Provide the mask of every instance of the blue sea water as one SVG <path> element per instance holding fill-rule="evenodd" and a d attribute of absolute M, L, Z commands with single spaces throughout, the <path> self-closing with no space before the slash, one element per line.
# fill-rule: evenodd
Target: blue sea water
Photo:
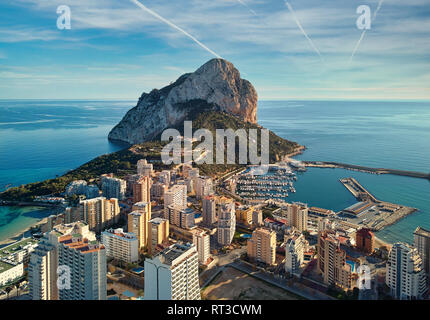
<path fill-rule="evenodd" d="M 362 102 L 340 101 L 265 101 L 260 103 L 257 116 L 260 124 L 272 130 L 280 136 L 297 142 L 307 147 L 307 151 L 295 158 L 307 160 L 334 161 L 359 165 L 425 172 L 430 172 L 430 102 Z M 389 242 L 401 241 L 413 242 L 413 232 L 418 225 L 430 229 L 430 180 L 390 175 L 376 175 L 340 169 L 327 169 L 311 168 L 305 173 L 300 175 L 295 185 L 297 193 L 290 195 L 289 200 L 306 202 L 311 205 L 335 210 L 339 210 L 353 204 L 355 200 L 339 181 L 341 177 L 354 177 L 379 199 L 418 208 L 419 211 L 378 232 L 377 236 Z"/>
<path fill-rule="evenodd" d="M 307 150 L 296 158 L 310 160 L 335 161 L 368 166 L 430 172 L 430 102 L 362 102 L 340 101 L 260 101 L 258 108 L 258 122 L 283 137 L 306 146 Z M 60 175 L 100 155 L 122 149 L 122 145 L 112 144 L 107 139 L 108 132 L 137 101 L 50 101 L 0 100 L 0 191 L 8 184 L 17 185 L 42 180 Z M 413 230 L 419 225 L 430 229 L 430 181 L 426 180 L 389 175 L 375 175 L 339 169 L 325 169 L 311 168 L 295 182 L 296 194 L 290 194 L 289 200 L 306 202 L 310 205 L 339 210 L 352 204 L 356 201 L 338 180 L 342 177 L 355 177 L 378 198 L 388 201 L 418 208 L 417 212 L 378 233 L 379 237 L 389 242 L 413 240 Z M 37 210 L 3 207 L 0 213 L 0 240 L 10 236 L 11 231 L 26 223 L 39 219 L 40 215 L 29 213 Z"/>

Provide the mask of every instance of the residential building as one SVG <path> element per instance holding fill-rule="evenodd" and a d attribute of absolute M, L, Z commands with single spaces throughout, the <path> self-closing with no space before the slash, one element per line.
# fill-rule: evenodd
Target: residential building
<path fill-rule="evenodd" d="M 335 233 L 327 231 L 318 234 L 317 253 L 318 251 L 318 270 L 323 274 L 324 283 L 338 286 L 344 289 L 350 289 L 352 285 L 352 273 L 351 266 L 346 261 L 346 252 L 340 249 L 340 242 L 336 237 Z"/>
<path fill-rule="evenodd" d="M 156 182 L 152 184 L 150 192 L 151 192 L 151 197 L 158 199 L 163 198 L 164 196 L 165 191 L 168 190 L 168 187 L 164 184 L 160 182 Z"/>
<path fill-rule="evenodd" d="M 115 198 L 121 201 L 125 199 L 126 197 L 127 184 L 125 180 L 107 176 L 108 175 L 102 175 L 101 181 L 102 187 L 102 192 L 103 196 L 109 199 L 111 198 Z"/>
<path fill-rule="evenodd" d="M 423 261 L 423 265 L 426 273 L 428 276 L 430 273 L 430 231 L 427 230 L 421 227 L 417 227 L 415 231 L 414 232 L 414 245 L 417 249 Z"/>
<path fill-rule="evenodd" d="M 144 176 L 134 183 L 132 187 L 133 189 L 133 203 L 142 202 L 150 202 L 151 179 L 152 178 L 146 177 L 148 176 Z"/>
<path fill-rule="evenodd" d="M 105 248 L 96 241 L 90 241 L 79 234 L 73 233 L 59 238 L 59 261 L 57 265 L 68 268 L 65 270 L 70 270 L 70 283 L 69 287 L 66 280 L 64 289 L 59 289 L 59 296 L 60 300 L 106 300 L 107 273 L 106 254 Z"/>
<path fill-rule="evenodd" d="M 128 214 L 128 232 L 131 232 L 135 234 L 138 240 L 138 250 L 144 250 L 148 245 L 149 232 L 148 227 L 149 222 L 151 219 L 151 213 L 150 204 L 147 204 L 146 206 L 139 210 L 134 211 Z M 135 210 L 134 206 L 132 210 Z M 138 203 L 141 204 L 143 203 Z"/>
<path fill-rule="evenodd" d="M 246 205 L 236 206 L 236 219 L 237 223 L 239 223 L 247 227 L 251 226 L 252 222 L 253 213 L 254 209 L 253 206 Z"/>
<path fill-rule="evenodd" d="M 24 264 L 5 259 L 1 259 L 3 260 L 0 260 L 0 286 L 4 286 L 8 283 L 12 282 L 18 278 L 22 277 L 24 274 Z"/>
<path fill-rule="evenodd" d="M 150 162 L 149 164 L 146 159 L 142 159 L 137 161 L 137 174 L 148 177 L 152 177 L 153 171 L 153 166 Z"/>
<path fill-rule="evenodd" d="M 218 243 L 223 246 L 230 245 L 233 239 L 236 228 L 235 202 L 231 202 L 229 203 L 224 203 L 219 206 L 218 215 L 218 224 L 217 233 Z"/>
<path fill-rule="evenodd" d="M 248 257 L 254 260 L 263 262 L 269 265 L 274 265 L 276 257 L 276 234 L 274 231 L 264 228 L 258 228 L 252 232 L 252 238 L 248 240 L 247 245 L 247 251 Z"/>
<path fill-rule="evenodd" d="M 293 233 L 285 235 L 285 271 L 291 274 L 296 274 L 299 270 L 300 266 L 304 263 L 304 254 L 307 250 L 308 244 L 303 234 L 299 232 L 293 232 Z"/>
<path fill-rule="evenodd" d="M 125 233 L 121 227 L 116 229 L 109 229 L 101 233 L 101 237 L 102 243 L 105 247 L 106 251 L 106 256 L 127 263 L 133 263 L 137 262 L 139 257 L 138 248 L 139 243 L 138 239 L 134 233 Z"/>
<path fill-rule="evenodd" d="M 287 203 L 283 209 L 284 214 L 286 217 L 289 225 L 294 227 L 301 232 L 307 230 L 308 216 L 308 209 L 307 205 L 299 202 L 295 202 L 291 204 Z"/>
<path fill-rule="evenodd" d="M 198 253 L 194 244 L 183 244 L 177 243 L 162 251 L 152 259 L 147 258 L 144 263 L 145 273 L 145 291 L 144 300 L 201 300 L 200 291 L 198 269 Z"/>
<path fill-rule="evenodd" d="M 262 211 L 260 210 L 256 210 L 254 209 L 252 213 L 252 224 L 255 226 L 259 226 L 263 225 L 263 218 Z"/>
<path fill-rule="evenodd" d="M 54 244 L 50 243 L 48 237 L 43 237 L 34 251 L 31 253 L 30 260 L 28 267 L 29 291 L 29 295 L 32 300 L 58 300 L 57 276 L 58 258 L 58 252 L 56 247 Z"/>
<path fill-rule="evenodd" d="M 177 207 L 173 206 L 175 205 L 170 205 L 165 212 L 164 218 L 168 220 L 171 225 L 174 225 L 180 227 L 180 228 L 189 229 L 193 228 L 195 225 L 195 213 L 193 209 L 189 208 L 185 208 L 185 209 Z"/>
<path fill-rule="evenodd" d="M 81 200 L 78 207 L 79 213 L 81 220 L 87 222 L 91 231 L 100 232 L 105 229 L 110 227 L 118 222 L 120 217 L 120 210 L 118 200 L 114 198 L 108 199 L 104 197 L 100 197 L 92 199 Z"/>
<path fill-rule="evenodd" d="M 166 186 L 170 186 L 171 180 L 171 172 L 168 170 L 164 170 L 160 172 L 158 177 L 160 182 L 166 185 Z"/>
<path fill-rule="evenodd" d="M 210 256 L 210 235 L 204 230 L 200 228 L 197 228 L 193 230 L 193 242 L 196 246 L 196 247 L 198 254 L 198 259 L 200 264 L 205 265 L 208 263 Z"/>
<path fill-rule="evenodd" d="M 356 232 L 356 246 L 357 250 L 361 251 L 367 254 L 372 254 L 374 250 L 375 237 L 373 233 L 370 229 L 364 228 L 362 228 Z"/>
<path fill-rule="evenodd" d="M 206 196 L 213 194 L 213 183 L 211 177 L 200 176 L 193 179 L 195 182 L 194 191 L 195 189 L 196 197 L 197 199 L 201 199 Z"/>
<path fill-rule="evenodd" d="M 148 252 L 152 256 L 156 250 L 157 246 L 164 244 L 169 244 L 169 220 L 157 217 L 158 218 L 150 219 L 148 228 L 149 229 Z"/>
<path fill-rule="evenodd" d="M 165 211 L 171 205 L 172 205 L 178 208 L 185 209 L 187 206 L 187 189 L 186 185 L 174 185 L 166 191 L 165 190 L 164 197 L 164 205 Z"/>
<path fill-rule="evenodd" d="M 215 224 L 217 220 L 216 207 L 216 200 L 215 196 L 205 196 L 202 200 L 202 212 L 203 224 L 207 226 L 211 226 Z"/>
<path fill-rule="evenodd" d="M 396 299 L 405 300 L 418 299 L 422 299 L 427 290 L 426 277 L 425 270 L 422 259 L 417 249 L 407 244 L 401 243 L 395 243 L 390 250 L 386 267 L 386 284 L 390 289 L 391 295 Z"/>

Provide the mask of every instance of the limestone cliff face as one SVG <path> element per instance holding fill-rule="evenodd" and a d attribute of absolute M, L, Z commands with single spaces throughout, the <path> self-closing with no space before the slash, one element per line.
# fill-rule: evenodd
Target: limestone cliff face
<path fill-rule="evenodd" d="M 210 109 L 223 111 L 235 115 L 248 122 L 256 123 L 257 103 L 257 95 L 256 91 L 250 82 L 241 78 L 238 70 L 228 61 L 221 59 L 212 59 L 198 69 L 195 73 L 184 74 L 174 83 L 159 90 L 155 89 L 148 94 L 144 92 L 135 107 L 128 111 L 122 120 L 109 133 L 109 139 L 122 141 L 133 144 L 149 141 L 166 129 L 174 126 L 185 120 L 191 112 L 197 112 Z"/>

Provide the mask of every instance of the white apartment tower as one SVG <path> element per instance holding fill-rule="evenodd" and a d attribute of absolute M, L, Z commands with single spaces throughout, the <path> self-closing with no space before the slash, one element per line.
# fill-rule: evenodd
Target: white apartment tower
<path fill-rule="evenodd" d="M 123 261 L 127 263 L 133 263 L 138 261 L 138 246 L 139 244 L 138 239 L 134 233 L 128 233 L 124 232 L 122 228 L 116 229 L 110 229 L 105 231 L 101 233 L 102 238 L 102 242 L 106 249 L 106 256 L 111 257 L 117 260 Z"/>
<path fill-rule="evenodd" d="M 416 299 L 421 299 L 427 290 L 425 272 L 422 260 L 416 248 L 403 243 L 395 243 L 392 247 L 390 251 L 386 268 L 386 285 L 390 288 L 391 294 L 395 299 L 405 300 Z"/>
<path fill-rule="evenodd" d="M 223 246 L 230 245 L 234 236 L 236 226 L 235 203 L 231 202 L 232 203 L 223 203 L 219 205 L 218 210 L 218 226 L 217 233 L 218 243 Z"/>
<path fill-rule="evenodd" d="M 137 174 L 148 177 L 151 177 L 153 172 L 153 166 L 150 162 L 149 164 L 146 159 L 142 159 L 137 162 Z"/>
<path fill-rule="evenodd" d="M 421 227 L 417 227 L 415 231 L 414 232 L 414 247 L 417 248 L 418 252 L 420 255 L 423 261 L 423 265 L 426 273 L 428 276 L 430 273 L 430 231 L 427 230 Z"/>
<path fill-rule="evenodd" d="M 145 271 L 145 289 L 144 300 L 201 300 L 200 291 L 198 269 L 198 253 L 194 244 L 181 244 L 177 243 L 162 251 L 152 259 L 147 258 L 144 265 Z"/>
<path fill-rule="evenodd" d="M 205 231 L 201 229 L 197 228 L 197 229 L 193 230 L 193 242 L 196 246 L 198 254 L 199 263 L 205 265 L 208 263 L 208 259 L 210 258 L 210 235 Z"/>
<path fill-rule="evenodd" d="M 40 240 L 38 245 L 30 256 L 30 261 L 28 266 L 29 294 L 32 300 L 58 300 L 58 291 L 56 282 L 57 280 L 57 272 L 58 262 L 57 249 L 53 244 L 49 243 L 49 240 L 46 236 Z"/>
<path fill-rule="evenodd" d="M 187 186 L 185 185 L 175 185 L 165 191 L 164 196 L 164 208 L 166 209 L 171 205 L 181 209 L 185 209 L 187 206 Z"/>
<path fill-rule="evenodd" d="M 124 200 L 126 197 L 127 184 L 125 180 L 120 179 L 112 177 L 104 176 L 102 176 L 101 180 L 102 186 L 102 190 L 103 196 L 109 199 L 111 198 L 115 198 L 119 200 Z"/>
<path fill-rule="evenodd" d="M 305 239 L 304 235 L 299 232 L 293 233 L 295 234 L 285 236 L 285 271 L 291 274 L 296 273 L 301 265 L 304 261 L 304 253 L 306 249 L 307 245 L 307 241 Z"/>

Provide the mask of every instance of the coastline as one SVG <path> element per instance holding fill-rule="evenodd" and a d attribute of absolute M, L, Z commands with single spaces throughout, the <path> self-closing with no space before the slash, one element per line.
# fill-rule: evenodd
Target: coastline
<path fill-rule="evenodd" d="M 0 248 L 4 247 L 21 239 L 24 237 L 25 238 L 31 237 L 31 229 L 36 226 L 41 225 L 47 222 L 47 218 L 43 218 L 43 219 L 20 231 L 12 236 L 2 240 L 0 240 Z"/>

